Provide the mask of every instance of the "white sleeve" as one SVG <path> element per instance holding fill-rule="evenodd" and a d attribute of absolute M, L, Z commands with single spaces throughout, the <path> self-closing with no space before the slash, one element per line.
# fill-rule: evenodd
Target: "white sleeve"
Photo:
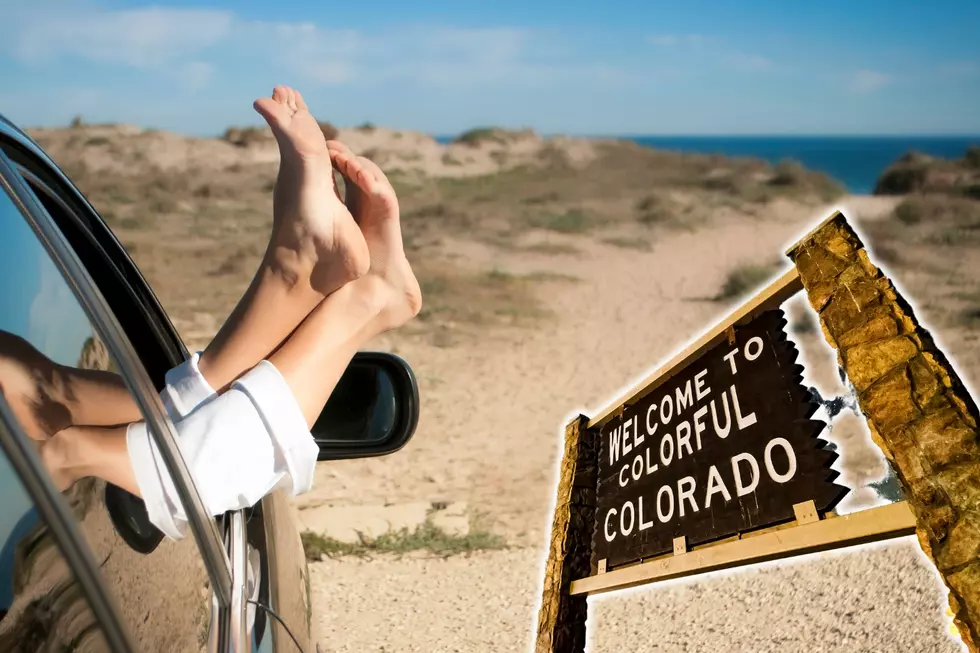
<path fill-rule="evenodd" d="M 233 389 L 242 391 L 249 397 L 263 419 L 276 453 L 276 471 L 283 472 L 289 490 L 294 496 L 308 491 L 312 488 L 319 449 L 312 437 L 305 418 L 287 382 L 271 362 L 264 360 L 233 384 Z"/>
<path fill-rule="evenodd" d="M 270 362 L 263 361 L 223 394 L 203 403 L 175 425 L 178 433 L 178 445 L 206 509 L 212 516 L 252 506 L 276 486 L 285 486 L 295 494 L 310 489 L 318 451 L 301 410 L 284 379 Z M 172 539 L 179 539 L 186 534 L 186 515 L 157 447 L 148 433 L 145 422 L 131 424 L 127 433 L 127 444 L 136 479 L 151 522 Z"/>
<path fill-rule="evenodd" d="M 165 377 L 166 385 L 161 395 L 165 408 L 173 421 L 177 421 L 187 416 L 207 400 L 216 395 L 216 391 L 212 388 L 199 369 L 200 352 L 197 352 L 178 366 L 168 371 Z"/>

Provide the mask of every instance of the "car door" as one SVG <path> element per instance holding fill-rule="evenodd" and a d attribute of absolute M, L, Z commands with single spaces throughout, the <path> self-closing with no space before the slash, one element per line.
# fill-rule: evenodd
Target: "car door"
<path fill-rule="evenodd" d="M 235 632 L 242 646 L 258 651 L 312 650 L 309 576 L 297 525 L 284 492 L 276 491 L 250 510 L 225 516 L 221 523 L 227 552 L 234 573 L 233 606 L 229 606 L 229 632 Z M 132 342 L 142 362 L 158 389 L 162 388 L 164 373 L 187 357 L 187 351 L 141 274 L 95 211 L 54 164 L 24 135 L 9 128 L 4 148 L 94 280 Z M 143 524 L 130 529 L 130 539 L 147 538 L 144 548 L 163 537 L 152 525 Z M 110 505 L 132 505 L 138 513 L 138 500 L 111 486 L 106 495 Z M 126 534 L 126 523 L 119 528 Z"/>
<path fill-rule="evenodd" d="M 0 154 L 0 304 L 0 375 L 5 397 L 12 406 L 8 445 L 40 449 L 45 440 L 26 441 L 29 433 L 57 430 L 64 420 L 64 401 L 19 401 L 37 387 L 64 387 L 65 370 L 96 372 L 114 380 L 153 429 L 173 436 L 172 426 L 165 421 L 148 374 L 163 359 L 160 351 L 137 357 L 127 335 L 133 333 L 138 341 L 147 334 L 120 329 L 119 322 L 132 322 L 130 314 L 121 314 L 98 293 L 43 204 L 24 182 L 30 171 L 16 168 L 6 154 Z M 166 540 L 155 533 L 139 500 L 97 478 L 87 477 L 65 488 L 56 504 L 68 508 L 74 531 L 98 565 L 98 575 L 132 644 L 140 651 L 246 650 L 228 647 L 247 643 L 234 628 L 243 626 L 243 601 L 233 601 L 232 570 L 225 547 L 234 541 L 231 521 L 216 522 L 200 511 L 200 501 L 184 503 L 188 514 L 195 521 L 195 537 L 177 541 Z M 13 524 L 4 535 L 7 565 L 9 603 L 0 625 L 0 650 L 67 650 L 99 628 L 79 606 L 87 597 L 66 580 L 79 575 L 78 566 L 58 568 L 51 543 L 63 544 L 65 538 L 51 537 L 53 523 L 39 517 L 37 507 L 23 502 L 7 511 L 4 519 Z M 192 484 L 174 473 L 184 497 L 196 498 Z M 5 153 L 13 147 L 8 133 L 1 133 Z M 22 467 L 17 470 L 24 486 L 30 479 Z M 239 587 L 244 584 L 244 574 L 234 570 Z M 156 399 L 157 412 L 145 408 Z M 88 650 L 108 650 L 93 643 Z"/>

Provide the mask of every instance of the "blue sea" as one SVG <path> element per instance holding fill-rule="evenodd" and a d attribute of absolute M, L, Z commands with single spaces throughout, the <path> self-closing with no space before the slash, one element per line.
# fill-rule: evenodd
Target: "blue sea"
<path fill-rule="evenodd" d="M 871 193 L 879 176 L 891 163 L 910 150 L 945 158 L 961 158 L 969 145 L 980 145 L 980 136 L 921 137 L 917 136 L 824 137 L 820 136 L 789 137 L 774 136 L 622 136 L 643 145 L 659 149 L 761 158 L 773 163 L 788 159 L 796 160 L 808 168 L 826 173 L 846 186 L 849 192 L 859 194 Z M 453 137 L 449 137 L 437 139 L 444 143 Z"/>

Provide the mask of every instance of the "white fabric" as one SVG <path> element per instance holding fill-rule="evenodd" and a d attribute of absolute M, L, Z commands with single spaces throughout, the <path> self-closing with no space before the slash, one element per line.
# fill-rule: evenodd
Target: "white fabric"
<path fill-rule="evenodd" d="M 178 445 L 206 509 L 212 516 L 252 506 L 274 488 L 281 486 L 296 494 L 307 491 L 311 486 L 318 451 L 301 410 L 285 380 L 271 362 L 263 361 L 237 381 L 224 394 L 216 395 L 198 371 L 196 355 L 167 375 L 167 387 L 162 394 L 178 433 Z M 178 540 L 187 534 L 187 517 L 171 478 L 144 421 L 129 425 L 127 433 L 127 444 L 132 465 L 151 522 L 169 537 Z"/>
<path fill-rule="evenodd" d="M 187 416 L 196 408 L 216 394 L 199 369 L 200 353 L 194 353 L 190 358 L 180 365 L 167 372 L 165 378 L 166 386 L 160 394 L 165 407 L 172 420 L 176 421 Z"/>
<path fill-rule="evenodd" d="M 307 492 L 312 488 L 317 457 L 319 450 L 308 429 L 305 418 L 298 406 L 287 383 L 272 363 L 262 360 L 256 367 L 236 382 L 234 386 L 247 394 L 265 421 L 266 429 L 271 436 L 276 455 L 276 470 L 283 474 L 283 487 L 287 488 L 293 496 Z M 283 410 L 283 406 L 295 406 L 294 410 Z"/>

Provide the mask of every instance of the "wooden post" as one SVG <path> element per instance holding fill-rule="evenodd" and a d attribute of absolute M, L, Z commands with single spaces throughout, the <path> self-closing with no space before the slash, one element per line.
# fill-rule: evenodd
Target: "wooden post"
<path fill-rule="evenodd" d="M 535 653 L 575 653 L 584 651 L 587 610 L 587 597 L 569 595 L 571 581 L 591 574 L 592 540 L 596 501 L 598 450 L 597 430 L 587 429 L 588 417 L 580 416 L 566 426 L 564 451 L 560 471 L 550 547 L 546 568 L 536 636 Z"/>
<path fill-rule="evenodd" d="M 875 265 L 842 214 L 837 212 L 787 253 L 798 269 L 810 302 L 819 315 L 825 337 L 838 352 L 839 361 L 858 394 L 859 405 L 868 422 L 872 437 L 894 468 L 916 519 L 916 533 L 923 551 L 933 560 L 950 591 L 949 601 L 956 627 L 971 653 L 977 653 L 980 642 L 980 444 L 977 431 L 978 410 L 955 371 L 926 330 L 919 325 L 910 306 Z"/>

